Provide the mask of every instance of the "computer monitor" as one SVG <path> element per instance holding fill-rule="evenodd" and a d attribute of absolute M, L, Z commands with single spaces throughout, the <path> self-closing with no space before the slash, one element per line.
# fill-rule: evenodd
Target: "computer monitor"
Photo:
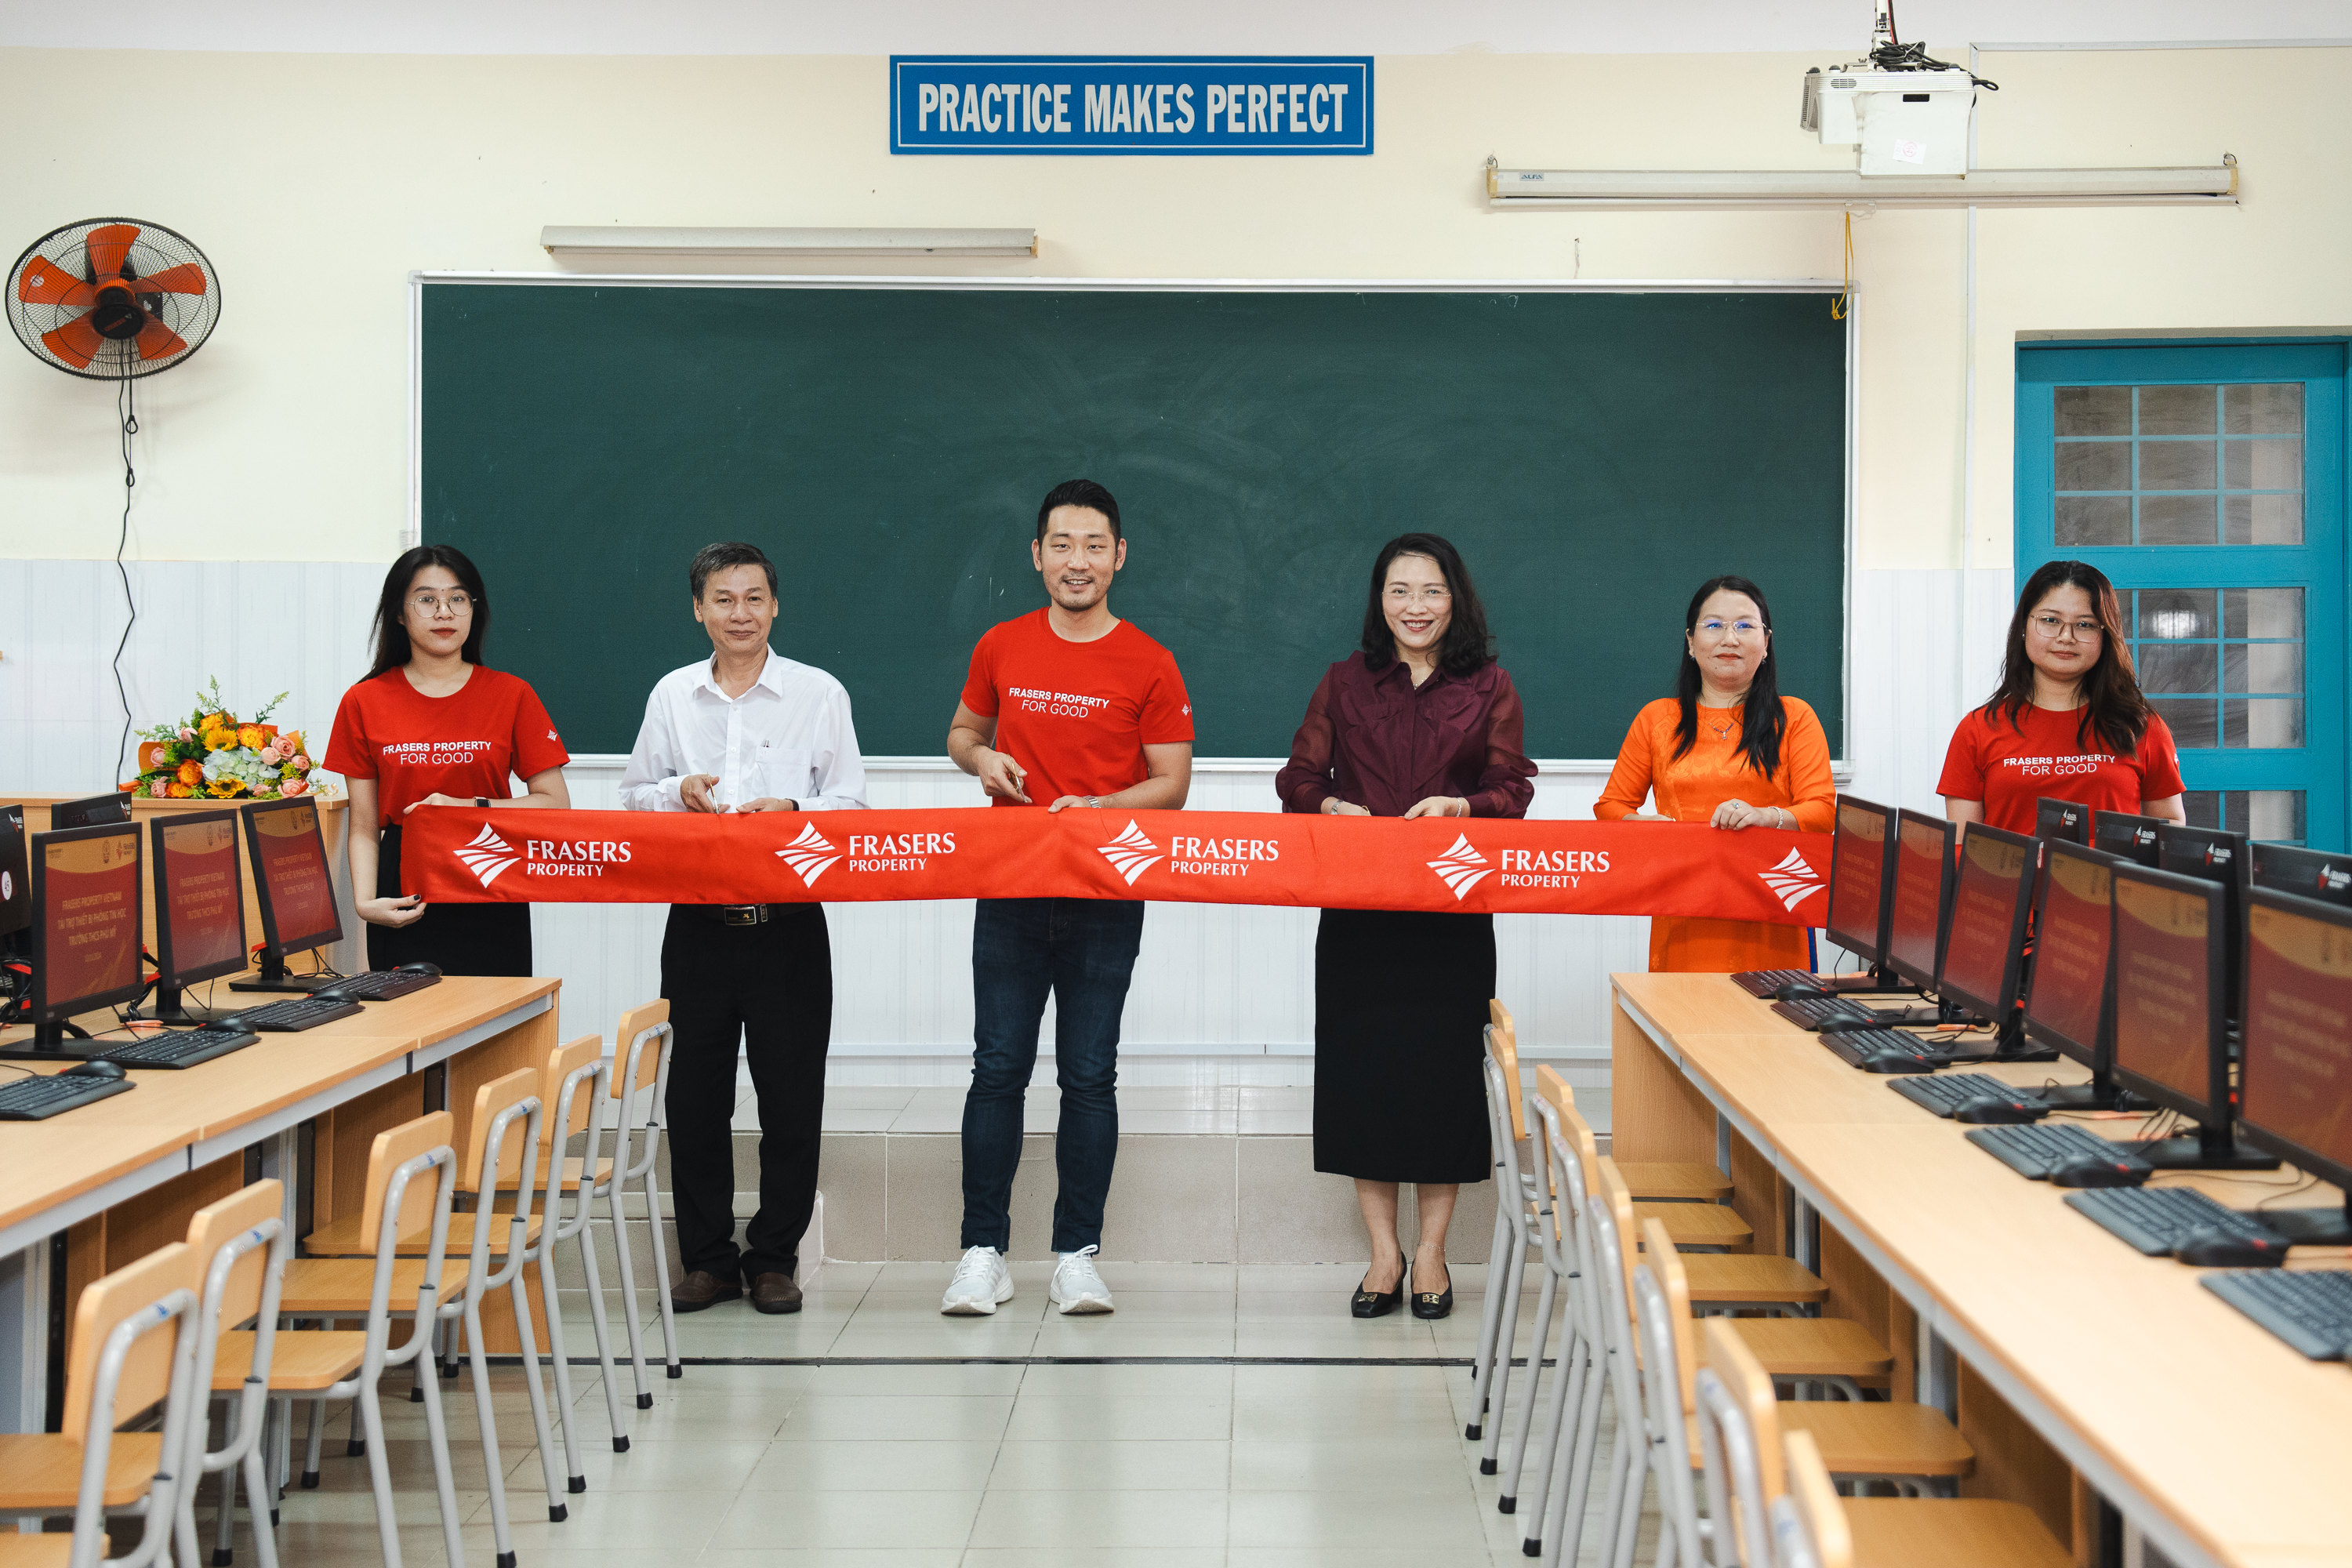
<path fill-rule="evenodd" d="M 18 951 L 9 943 L 31 925 L 33 904 L 30 886 L 24 808 L 19 805 L 0 805 L 0 951 Z"/>
<path fill-rule="evenodd" d="M 2060 840 L 2084 846 L 2090 845 L 2091 808 L 2077 802 L 2042 797 L 2036 800 L 2036 820 L 2033 837 L 2046 841 Z"/>
<path fill-rule="evenodd" d="M 32 926 L 32 981 L 28 1021 L 35 1026 L 32 1039 L 0 1047 L 0 1058 L 53 1059 L 101 1054 L 94 1047 L 68 1047 L 68 1035 L 88 1039 L 69 1020 L 95 1009 L 137 1000 L 146 990 L 140 960 L 142 943 L 139 837 L 135 825 L 123 823 L 34 835 L 29 856 L 35 917 Z"/>
<path fill-rule="evenodd" d="M 2249 894 L 2245 915 L 2245 1015 L 2240 1110 L 2245 1142 L 2352 1193 L 2352 910 L 2257 888 Z M 2260 1219 L 2294 1242 L 2352 1246 L 2352 1194 L 2341 1208 L 2262 1209 Z"/>
<path fill-rule="evenodd" d="M 127 793 L 115 793 L 56 804 L 50 807 L 50 826 L 53 831 L 129 822 L 131 818 L 131 795 Z"/>
<path fill-rule="evenodd" d="M 1894 890 L 1893 861 L 1897 843 L 1893 809 L 1848 795 L 1837 799 L 1826 926 L 1829 941 L 1861 958 L 1874 973 L 1882 971 Z"/>
<path fill-rule="evenodd" d="M 2157 828 L 2167 825 L 2160 819 L 2104 810 L 2096 812 L 2091 846 L 2112 856 L 2150 868 L 2158 867 Z"/>
<path fill-rule="evenodd" d="M 2093 1069 L 2089 1084 L 2043 1087 L 2034 1092 L 2045 1104 L 2071 1109 L 2112 1109 L 2115 1104 L 2112 1062 L 2114 859 L 2093 849 L 2063 840 L 2044 842 L 2044 868 L 2035 908 L 2035 948 L 2025 1001 L 2023 1028 L 2025 1037 Z"/>
<path fill-rule="evenodd" d="M 164 1022 L 188 1024 L 201 1022 L 185 1013 L 183 994 L 184 987 L 241 971 L 247 966 L 242 879 L 236 850 L 236 812 L 160 815 L 151 823 L 157 984 L 155 1016 Z"/>
<path fill-rule="evenodd" d="M 2196 1134 L 2129 1145 L 2152 1164 L 2169 1169 L 2268 1169 L 2276 1162 L 2233 1145 L 2233 1102 L 2224 1018 L 2223 889 L 2213 881 L 2121 863 L 2115 870 L 2115 962 L 2114 1077 L 2125 1089 L 2199 1123 Z"/>
<path fill-rule="evenodd" d="M 342 922 L 318 823 L 318 806 L 310 798 L 250 803 L 242 808 L 263 934 L 260 973 L 257 979 L 232 982 L 232 989 L 306 992 L 331 984 L 325 978 L 289 975 L 285 963 L 289 954 L 329 945 L 343 938 Z"/>
<path fill-rule="evenodd" d="M 1940 1000 L 1989 1021 L 1996 1027 L 1995 1053 L 2017 1058 L 2025 1049 L 2015 1008 L 2021 989 L 2025 930 L 2040 859 L 2036 840 L 1972 822 L 1961 836 L 1943 958 L 1936 988 Z"/>
<path fill-rule="evenodd" d="M 1940 967 L 1948 911 L 1954 824 L 1906 808 L 1897 814 L 1894 881 L 1887 938 L 1883 955 L 1885 965 L 1906 982 L 1924 989 L 1933 989 Z"/>
<path fill-rule="evenodd" d="M 2225 1016 L 2231 1025 L 2237 1023 L 2241 994 L 2242 903 L 2246 873 L 2247 837 L 2241 834 L 2165 822 L 2157 828 L 2158 868 L 2214 882 L 2223 888 L 2222 936 L 2224 964 L 2222 997 Z"/>
<path fill-rule="evenodd" d="M 2295 846 L 2253 842 L 2247 846 L 2244 862 L 2249 888 L 2294 894 L 2352 908 L 2352 857 Z"/>

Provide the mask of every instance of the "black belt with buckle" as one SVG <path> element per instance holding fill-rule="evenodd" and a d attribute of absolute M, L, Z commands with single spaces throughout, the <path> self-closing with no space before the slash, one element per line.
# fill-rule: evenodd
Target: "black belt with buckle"
<path fill-rule="evenodd" d="M 733 927 L 751 927 L 782 920 L 793 914 L 806 911 L 816 906 L 802 904 L 751 904 L 747 905 L 695 905 L 678 906 L 701 911 L 719 923 Z"/>

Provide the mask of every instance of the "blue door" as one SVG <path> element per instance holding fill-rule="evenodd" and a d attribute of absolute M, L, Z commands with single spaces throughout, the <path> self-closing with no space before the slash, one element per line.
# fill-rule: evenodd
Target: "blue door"
<path fill-rule="evenodd" d="M 2179 745 L 2190 823 L 2338 850 L 2347 847 L 2345 495 L 2346 345 L 2336 343 L 2099 347 L 2021 345 L 2018 352 L 2015 564 L 2019 583 L 2048 559 L 2078 558 L 2100 568 L 2118 587 L 2140 683 Z"/>

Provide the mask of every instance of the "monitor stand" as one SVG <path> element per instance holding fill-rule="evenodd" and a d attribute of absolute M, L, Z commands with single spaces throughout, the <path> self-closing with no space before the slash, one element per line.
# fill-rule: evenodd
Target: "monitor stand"
<path fill-rule="evenodd" d="M 2219 1131 L 2201 1124 L 2193 1134 L 2158 1140 L 2126 1141 L 2123 1146 L 2158 1170 L 2217 1171 L 2268 1171 L 2279 1168 L 2281 1161 L 2255 1151 L 2237 1146 L 2226 1127 Z"/>
<path fill-rule="evenodd" d="M 132 1021 L 148 1021 L 184 1029 L 203 1028 L 212 1022 L 215 1015 L 208 1011 L 189 1012 L 184 1002 L 186 987 L 160 985 L 156 987 L 154 1007 L 145 1012 L 134 1010 L 126 1016 Z"/>
<path fill-rule="evenodd" d="M 2114 1082 L 2107 1067 L 2095 1067 L 2092 1079 L 2088 1083 L 2069 1085 L 2046 1085 L 2033 1091 L 2035 1096 L 2053 1110 L 2116 1110 L 2125 1109 L 2128 1092 L 2119 1089 Z"/>
<path fill-rule="evenodd" d="M 58 1063 L 77 1062 L 105 1055 L 103 1047 L 91 1041 L 87 1032 L 70 1023 L 37 1024 L 30 1037 L 0 1044 L 0 1060 L 8 1060 Z"/>
<path fill-rule="evenodd" d="M 230 981 L 229 987 L 232 991 L 307 994 L 325 988 L 336 983 L 334 978 L 322 975 L 295 975 L 286 969 L 284 952 L 265 947 L 258 973 L 253 977 Z"/>
<path fill-rule="evenodd" d="M 1935 1058 L 1941 1065 L 1965 1065 L 2048 1062 L 2058 1059 L 2058 1051 L 2030 1043 L 2023 1033 L 2021 1025 L 2013 1016 L 1996 1034 L 1992 1051 L 1984 1053 L 1940 1054 Z"/>
<path fill-rule="evenodd" d="M 2341 1208 L 2314 1207 L 2289 1209 L 2258 1209 L 2244 1211 L 2295 1245 L 2352 1246 L 2352 1195 L 2348 1195 Z"/>
<path fill-rule="evenodd" d="M 1816 976 L 1816 983 L 1821 989 L 1832 994 L 1919 994 L 1919 988 L 1910 984 L 1882 964 L 1874 963 L 1866 971 L 1857 973 Z"/>

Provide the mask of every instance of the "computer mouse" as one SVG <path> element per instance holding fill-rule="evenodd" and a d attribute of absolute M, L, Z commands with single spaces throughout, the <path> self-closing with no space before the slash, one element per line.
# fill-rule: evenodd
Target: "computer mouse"
<path fill-rule="evenodd" d="M 329 987 L 310 993 L 311 999 L 327 1002 L 357 1005 L 364 999 L 339 987 Z"/>
<path fill-rule="evenodd" d="M 2022 1124 L 2035 1122 L 2047 1114 L 2049 1107 L 2038 1101 L 2022 1098 L 2005 1098 L 1990 1095 L 1979 1095 L 1958 1103 L 1951 1114 L 1954 1121 L 1975 1125 Z"/>
<path fill-rule="evenodd" d="M 107 1079 L 119 1079 L 128 1077 L 125 1068 L 114 1061 L 93 1057 L 62 1070 L 60 1077 L 82 1077 Z"/>
<path fill-rule="evenodd" d="M 2077 1188 L 2135 1186 L 2143 1184 L 2153 1170 L 2143 1161 L 2120 1153 L 2112 1158 L 2091 1155 L 2074 1156 L 2050 1169 L 2047 1179 L 2055 1186 Z"/>
<path fill-rule="evenodd" d="M 1894 1050 L 1886 1050 L 1864 1055 L 1857 1065 L 1863 1071 L 1883 1075 L 1927 1073 L 1933 1070 L 1933 1066 L 1910 1054 Z"/>
<path fill-rule="evenodd" d="M 1778 987 L 1771 994 L 1771 1000 L 1787 1001 L 1832 995 L 1832 992 L 1819 986 L 1801 983 L 1791 983 Z"/>
<path fill-rule="evenodd" d="M 417 962 L 397 965 L 394 973 L 440 975 L 444 973 L 438 965 L 425 962 Z"/>
<path fill-rule="evenodd" d="M 2175 1257 L 2183 1263 L 2203 1268 L 2274 1268 L 2284 1264 L 2288 1246 L 2280 1239 L 2242 1236 L 2217 1229 L 2193 1230 L 2175 1250 Z"/>

